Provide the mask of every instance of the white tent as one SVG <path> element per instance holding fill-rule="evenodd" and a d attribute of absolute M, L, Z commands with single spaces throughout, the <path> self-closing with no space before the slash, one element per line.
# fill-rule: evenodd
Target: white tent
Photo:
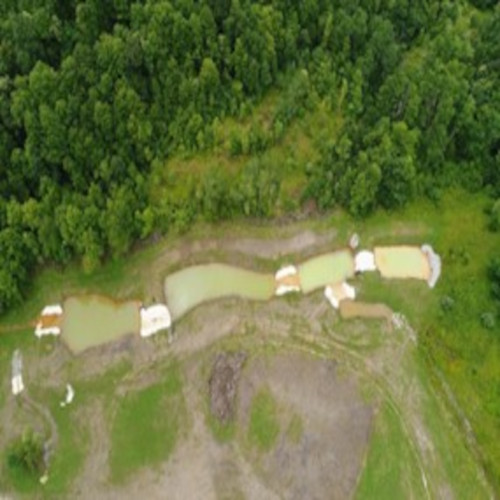
<path fill-rule="evenodd" d="M 59 303 L 54 305 L 49 305 L 44 307 L 41 314 L 42 316 L 61 315 L 62 315 L 63 311 L 62 307 Z"/>

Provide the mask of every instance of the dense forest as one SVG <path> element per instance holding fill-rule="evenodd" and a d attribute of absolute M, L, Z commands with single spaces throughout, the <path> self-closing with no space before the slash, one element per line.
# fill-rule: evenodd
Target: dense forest
<path fill-rule="evenodd" d="M 304 166 L 305 179 L 298 204 L 312 202 L 320 211 L 339 206 L 362 218 L 378 207 L 396 210 L 418 196 L 438 201 L 444 189 L 454 185 L 473 191 L 486 191 L 491 199 L 491 231 L 500 230 L 500 193 L 500 7 L 495 0 L 442 0 L 415 2 L 408 0 L 301 0 L 200 0 L 2 0 L 0 8 L 0 314 L 23 300 L 35 271 L 43 264 L 65 264 L 78 259 L 87 272 L 96 269 L 104 259 L 123 256 L 135 242 L 159 233 L 185 229 L 197 219 L 215 221 L 239 216 L 266 217 L 274 215 L 280 189 L 279 166 L 263 160 L 263 153 L 280 142 L 293 122 L 322 105 L 328 114 L 342 116 L 338 135 L 323 139 L 314 158 Z M 229 174 L 213 169 L 199 175 L 177 169 L 168 172 L 169 158 L 199 154 L 219 148 L 220 130 L 227 119 L 247 117 L 269 92 L 277 89 L 282 96 L 265 126 L 253 126 L 243 134 L 231 134 L 228 154 L 243 166 Z M 488 271 L 493 296 L 500 302 L 500 261 L 494 259 Z M 157 170 L 164 169 L 162 199 L 152 202 Z M 170 195 L 183 185 L 183 197 Z M 495 325 L 495 317 L 484 320 Z"/>
<path fill-rule="evenodd" d="M 398 208 L 417 195 L 439 197 L 440 188 L 456 182 L 470 189 L 489 189 L 494 197 L 500 193 L 500 9 L 487 0 L 472 6 L 453 1 L 418 2 L 385 0 L 373 2 L 308 0 L 304 2 L 276 1 L 185 1 L 71 0 L 6 0 L 0 5 L 0 252 L 4 258 L 0 276 L 0 311 L 21 300 L 33 268 L 44 262 L 64 263 L 80 257 L 86 269 L 92 270 L 108 255 L 123 255 L 136 240 L 204 216 L 214 220 L 239 215 L 270 216 L 280 186 L 271 166 L 251 161 L 234 178 L 217 180 L 213 173 L 190 187 L 195 194 L 180 201 L 166 197 L 161 206 L 148 204 L 149 175 L 153 164 L 163 164 L 171 155 L 213 148 L 216 128 L 225 116 L 243 116 L 268 90 L 285 79 L 294 79 L 285 102 L 276 109 L 269 129 L 251 129 L 247 137 L 232 137 L 232 155 L 256 154 L 279 141 L 290 122 L 320 101 L 328 103 L 332 113 L 341 110 L 344 122 L 338 138 L 323 142 L 318 160 L 307 166 L 308 182 L 302 198 L 315 200 L 322 210 L 340 204 L 356 215 L 363 216 L 379 205 Z M 182 172 L 169 182 L 183 183 Z"/>

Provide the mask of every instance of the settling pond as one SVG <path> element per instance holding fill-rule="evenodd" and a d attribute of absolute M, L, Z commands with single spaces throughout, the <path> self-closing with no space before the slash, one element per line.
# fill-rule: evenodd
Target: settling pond
<path fill-rule="evenodd" d="M 179 318 L 191 309 L 204 302 L 224 297 L 233 296 L 254 300 L 269 300 L 274 296 L 276 285 L 274 275 L 254 272 L 236 267 L 222 264 L 207 264 L 185 268 L 166 277 L 164 290 L 166 302 L 174 321 Z M 354 262 L 351 251 L 343 250 L 322 255 L 309 259 L 299 266 L 299 275 L 303 292 L 308 293 L 332 283 L 342 281 L 346 278 L 354 275 Z"/>
<path fill-rule="evenodd" d="M 167 276 L 164 283 L 165 301 L 173 321 L 177 320 L 189 311 L 202 303 L 224 297 L 234 296 L 246 299 L 265 301 L 275 296 L 278 284 L 274 274 L 257 272 L 219 263 L 212 263 L 188 267 Z M 128 334 L 138 334 L 141 328 L 140 303 L 135 301 L 120 303 L 98 296 L 69 297 L 64 303 L 64 311 L 62 325 L 62 337 L 73 352 L 80 352 L 90 347 L 111 341 Z M 301 293 L 310 293 L 323 287 L 342 283 L 355 275 L 355 262 L 352 250 L 345 249 L 317 256 L 307 260 L 298 266 L 297 275 L 293 277 L 300 286 Z M 431 271 L 426 255 L 421 249 L 414 247 L 379 247 L 374 249 L 377 267 L 383 277 L 415 278 L 427 280 Z M 348 305 L 344 311 L 346 315 L 367 315 L 374 312 L 367 309 L 359 310 L 353 305 Z M 384 309 L 382 316 L 387 316 L 388 312 Z"/>
<path fill-rule="evenodd" d="M 274 275 L 259 273 L 223 264 L 209 264 L 189 267 L 167 276 L 165 280 L 165 300 L 174 321 L 191 309 L 204 302 L 228 296 L 235 296 L 255 300 L 268 300 L 274 295 L 275 285 Z"/>
<path fill-rule="evenodd" d="M 62 337 L 72 351 L 78 353 L 90 347 L 108 342 L 130 333 L 138 333 L 140 326 L 139 304 L 133 301 L 118 303 L 104 297 L 91 295 L 89 296 L 72 297 L 65 300 L 62 327 Z"/>

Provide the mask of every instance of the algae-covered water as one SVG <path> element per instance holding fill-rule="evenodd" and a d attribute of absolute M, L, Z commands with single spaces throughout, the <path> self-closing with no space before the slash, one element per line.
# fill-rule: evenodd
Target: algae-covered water
<path fill-rule="evenodd" d="M 168 276 L 165 281 L 165 298 L 173 319 L 177 319 L 191 309 L 206 301 L 229 296 L 235 296 L 255 300 L 269 300 L 274 294 L 276 283 L 273 275 L 259 273 L 223 264 L 205 264 L 186 268 Z M 310 259 L 299 267 L 299 274 L 303 292 L 307 293 L 328 284 L 340 282 L 349 277 L 354 275 L 354 263 L 352 255 L 348 250 L 342 250 Z"/>
<path fill-rule="evenodd" d="M 352 253 L 348 250 L 342 250 L 310 258 L 298 267 L 301 285 L 303 293 L 308 293 L 331 284 L 340 283 L 353 276 L 355 271 Z"/>
<path fill-rule="evenodd" d="M 135 302 L 118 303 L 101 296 L 90 295 L 67 298 L 64 304 L 64 312 L 62 326 L 62 338 L 74 353 L 78 353 L 90 347 L 108 342 L 130 333 L 138 333 L 140 326 L 139 304 Z"/>
<path fill-rule="evenodd" d="M 273 296 L 275 288 L 274 275 L 259 273 L 228 265 L 216 263 L 189 267 L 167 276 L 165 283 L 165 296 L 167 305 L 174 320 L 178 318 L 191 309 L 203 302 L 229 296 L 235 296 L 255 300 L 268 300 Z"/>

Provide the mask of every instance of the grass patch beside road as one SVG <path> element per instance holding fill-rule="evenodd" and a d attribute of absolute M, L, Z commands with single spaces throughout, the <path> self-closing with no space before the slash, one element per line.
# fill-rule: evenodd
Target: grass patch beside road
<path fill-rule="evenodd" d="M 206 418 L 207 423 L 217 441 L 222 443 L 230 441 L 235 437 L 237 428 L 236 422 L 232 420 L 226 423 L 220 422 L 217 418 L 210 414 Z"/>
<path fill-rule="evenodd" d="M 294 413 L 291 418 L 290 422 L 287 429 L 287 436 L 293 444 L 298 444 L 302 438 L 304 430 L 304 426 L 303 421 L 300 415 Z"/>
<path fill-rule="evenodd" d="M 39 481 L 39 475 L 31 475 L 20 469 L 13 469 L 5 466 L 5 480 L 11 488 L 20 493 L 28 494 L 37 498 L 59 498 L 67 492 L 72 482 L 82 467 L 85 458 L 87 435 L 89 429 L 78 426 L 74 417 L 76 408 L 72 406 L 62 409 L 59 404 L 62 395 L 57 391 L 52 390 L 46 391 L 39 391 L 32 387 L 30 391 L 34 396 L 35 401 L 46 407 L 55 421 L 57 428 L 57 446 L 53 449 L 48 469 L 49 479 L 45 485 L 41 485 Z M 35 412 L 36 418 L 32 421 L 36 422 L 43 420 L 38 412 Z M 5 455 L 1 462 L 6 463 Z M 48 434 L 43 434 L 45 439 Z"/>
<path fill-rule="evenodd" d="M 48 407 L 56 423 L 59 436 L 58 446 L 54 451 L 53 459 L 51 462 L 49 472 L 50 475 L 48 483 L 42 489 L 53 497 L 67 491 L 71 484 L 83 465 L 87 449 L 88 435 L 92 430 L 87 428 L 82 429 L 76 422 L 74 416 L 76 407 L 70 406 L 62 409 L 59 404 L 61 397 L 60 393 L 56 392 L 50 392 Z"/>
<path fill-rule="evenodd" d="M 368 453 L 356 494 L 357 500 L 370 499 L 407 498 L 426 498 L 419 467 L 409 443 L 400 423 L 397 415 L 388 403 L 384 403 L 377 417 Z"/>
<path fill-rule="evenodd" d="M 278 419 L 278 406 L 271 392 L 267 389 L 261 389 L 254 397 L 251 404 L 250 413 L 250 419 L 248 431 L 248 436 L 250 443 L 257 447 L 262 451 L 270 451 L 276 442 L 280 432 L 280 427 Z"/>
<path fill-rule="evenodd" d="M 125 481 L 130 474 L 145 466 L 153 466 L 159 464 L 167 459 L 173 451 L 179 438 L 185 417 L 186 411 L 182 393 L 182 383 L 181 374 L 177 365 L 172 365 L 168 369 L 160 382 L 140 390 L 125 395 L 118 408 L 112 424 L 111 435 L 112 444 L 110 456 L 111 480 L 116 483 Z"/>
<path fill-rule="evenodd" d="M 500 413 L 500 394 L 498 390 L 500 375 L 500 338 L 495 330 L 488 330 L 481 322 L 481 315 L 495 310 L 486 275 L 487 265 L 492 258 L 500 253 L 500 234 L 487 231 L 487 219 L 484 210 L 488 203 L 487 197 L 449 190 L 436 205 L 428 201 L 419 201 L 396 213 L 378 212 L 361 223 L 359 231 L 363 246 L 412 242 L 420 244 L 429 241 L 442 257 L 442 275 L 434 290 L 429 290 L 425 284 L 408 280 L 383 280 L 377 275 L 367 275 L 360 278 L 359 300 L 383 302 L 395 310 L 405 314 L 418 334 L 419 347 L 430 365 L 438 367 L 472 425 L 481 453 L 482 461 L 496 490 L 500 492 L 500 428 L 498 424 Z"/>

